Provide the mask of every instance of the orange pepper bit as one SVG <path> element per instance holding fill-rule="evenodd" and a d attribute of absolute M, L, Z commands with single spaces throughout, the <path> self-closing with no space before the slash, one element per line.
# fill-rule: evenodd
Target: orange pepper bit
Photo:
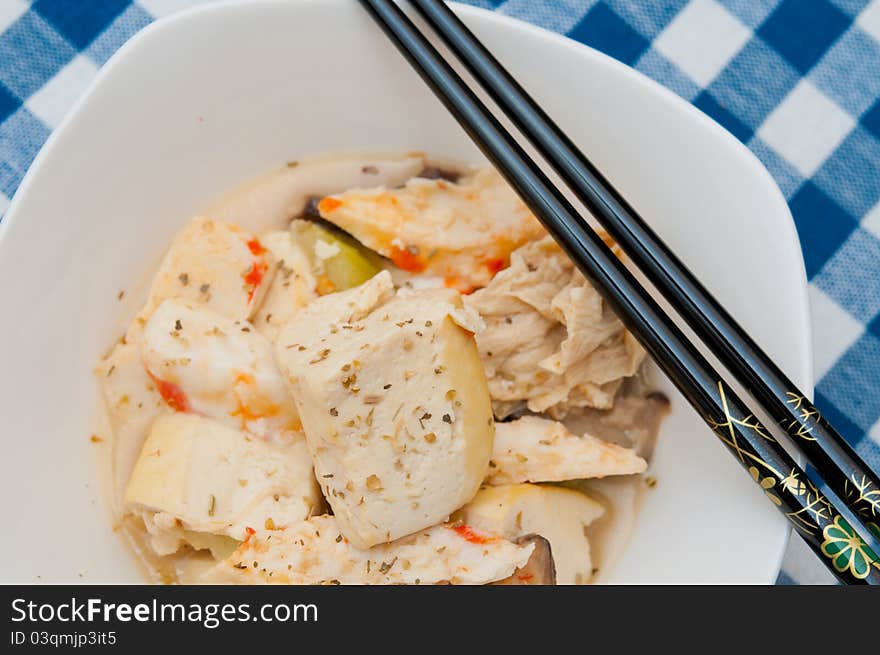
<path fill-rule="evenodd" d="M 318 206 L 318 211 L 323 214 L 332 212 L 342 206 L 343 202 L 331 196 L 326 196 L 319 201 Z"/>
<path fill-rule="evenodd" d="M 456 533 L 470 543 L 479 544 L 485 544 L 499 541 L 497 537 L 481 534 L 477 532 L 467 525 L 457 525 L 452 528 Z"/>
<path fill-rule="evenodd" d="M 248 295 L 247 302 L 251 303 L 257 289 L 263 280 L 268 267 L 265 260 L 261 259 L 255 261 L 247 272 L 242 275 L 245 284 L 248 289 Z"/>
<path fill-rule="evenodd" d="M 455 289 L 464 295 L 468 295 L 474 292 L 475 288 L 467 282 L 461 278 L 456 276 L 446 276 L 444 279 L 444 286 L 447 288 Z"/>
<path fill-rule="evenodd" d="M 159 379 L 148 370 L 147 373 L 154 383 L 161 397 L 172 410 L 187 413 L 192 411 L 188 398 L 181 388 L 176 384 Z"/>
<path fill-rule="evenodd" d="M 255 237 L 246 242 L 246 243 L 251 253 L 255 256 L 259 256 L 265 253 L 266 249 L 256 237 Z"/>
<path fill-rule="evenodd" d="M 496 258 L 491 258 L 485 261 L 485 266 L 493 275 L 503 269 L 508 265 L 506 258 L 502 257 L 498 257 Z"/>
<path fill-rule="evenodd" d="M 425 258 L 420 255 L 418 249 L 412 246 L 401 248 L 391 245 L 390 258 L 393 263 L 400 268 L 407 271 L 417 273 L 423 272 L 427 266 L 427 262 Z"/>
<path fill-rule="evenodd" d="M 336 291 L 336 286 L 330 279 L 323 275 L 317 276 L 316 285 L 316 290 L 319 295 L 327 295 Z"/>
<path fill-rule="evenodd" d="M 265 259 L 264 255 L 267 251 L 261 242 L 255 237 L 254 237 L 245 242 L 255 259 L 252 265 L 242 276 L 248 292 L 247 302 L 251 303 L 255 294 L 256 290 L 263 281 L 265 274 L 268 269 L 268 265 Z"/>

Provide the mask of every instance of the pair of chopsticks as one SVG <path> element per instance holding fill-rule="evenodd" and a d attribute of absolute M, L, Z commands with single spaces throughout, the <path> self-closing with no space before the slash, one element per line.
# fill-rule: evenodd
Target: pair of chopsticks
<path fill-rule="evenodd" d="M 412 4 L 474 78 L 699 337 L 790 438 L 844 505 L 838 508 L 822 492 L 613 253 L 426 38 L 392 0 L 360 0 L 387 35 L 574 262 L 591 281 L 637 339 L 827 567 L 841 581 L 848 584 L 880 584 L 880 559 L 868 544 L 880 542 L 880 481 L 833 427 L 689 271 L 573 143 L 441 0 L 412 0 Z"/>

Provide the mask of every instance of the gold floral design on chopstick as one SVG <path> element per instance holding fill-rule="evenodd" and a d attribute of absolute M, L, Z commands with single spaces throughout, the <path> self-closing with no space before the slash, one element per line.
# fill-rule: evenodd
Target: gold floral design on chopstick
<path fill-rule="evenodd" d="M 786 423 L 785 421 L 782 426 L 791 437 L 797 438 L 809 441 L 816 441 L 816 438 L 812 434 L 815 425 L 818 425 L 822 419 L 820 412 L 802 395 L 794 392 L 786 392 L 787 399 L 786 403 L 791 406 L 793 410 L 798 411 L 801 420 L 792 419 Z"/>
<path fill-rule="evenodd" d="M 845 519 L 838 515 L 832 522 L 825 526 L 823 533 L 824 542 L 820 545 L 822 553 L 831 560 L 833 567 L 840 573 L 848 572 L 857 579 L 862 580 L 868 577 L 872 566 L 880 570 L 880 561 L 877 556 Z"/>
<path fill-rule="evenodd" d="M 852 473 L 850 478 L 846 482 L 844 488 L 847 501 L 857 508 L 858 514 L 864 518 L 880 517 L 880 489 L 876 489 L 871 481 L 863 474 L 860 480 L 856 473 Z"/>
<path fill-rule="evenodd" d="M 782 480 L 781 484 L 784 489 L 793 495 L 802 499 L 803 507 L 796 511 L 784 513 L 790 522 L 799 530 L 810 535 L 817 535 L 820 530 L 820 523 L 830 521 L 834 513 L 831 504 L 809 479 L 802 478 L 796 470 L 792 469 L 790 473 Z"/>
<path fill-rule="evenodd" d="M 754 481 L 758 483 L 760 487 L 764 490 L 765 495 L 777 506 L 781 506 L 782 502 L 780 498 L 769 490 L 776 486 L 777 481 L 774 477 L 768 476 L 761 478 L 759 470 L 754 466 L 749 466 L 748 471 Z"/>
<path fill-rule="evenodd" d="M 774 437 L 768 433 L 764 427 L 754 415 L 750 414 L 743 418 L 737 418 L 732 415 L 723 383 L 719 380 L 718 388 L 722 406 L 725 416 L 725 421 L 717 421 L 711 417 L 707 417 L 707 422 L 716 434 L 727 446 L 733 450 L 742 463 L 747 466 L 749 474 L 760 487 L 768 498 L 777 506 L 782 506 L 782 499 L 774 491 L 777 485 L 781 485 L 784 490 L 788 489 L 784 483 L 794 472 L 787 478 L 778 470 L 756 454 L 744 448 L 737 435 L 737 428 L 748 431 L 768 441 L 775 442 Z"/>
<path fill-rule="evenodd" d="M 763 468 L 774 475 L 778 481 L 784 477 L 781 473 L 758 456 L 744 449 L 740 444 L 736 434 L 736 427 L 749 431 L 772 443 L 776 441 L 766 430 L 759 420 L 751 414 L 741 419 L 734 418 L 730 411 L 723 383 L 719 380 L 718 388 L 726 420 L 720 422 L 708 416 L 706 421 L 719 438 L 734 451 L 743 464 L 750 462 Z"/>

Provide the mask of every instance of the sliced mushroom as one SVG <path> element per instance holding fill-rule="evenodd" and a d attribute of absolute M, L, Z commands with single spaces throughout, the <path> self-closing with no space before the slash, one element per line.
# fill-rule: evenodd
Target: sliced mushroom
<path fill-rule="evenodd" d="M 558 585 L 589 583 L 592 576 L 590 545 L 584 529 L 605 513 L 603 506 L 585 494 L 570 489 L 548 485 L 518 484 L 482 488 L 472 500 L 453 515 L 453 520 L 460 520 L 476 529 L 511 540 L 538 533 L 551 543 Z"/>
<path fill-rule="evenodd" d="M 556 585 L 556 570 L 550 543 L 546 538 L 536 534 L 530 534 L 515 540 L 515 544 L 522 546 L 533 544 L 534 549 L 529 559 L 523 567 L 519 568 L 509 577 L 491 584 L 496 585 Z"/>

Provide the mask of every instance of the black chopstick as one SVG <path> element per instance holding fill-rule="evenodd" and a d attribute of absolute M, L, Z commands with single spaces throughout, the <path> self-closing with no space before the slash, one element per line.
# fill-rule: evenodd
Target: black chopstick
<path fill-rule="evenodd" d="M 782 512 L 834 575 L 847 584 L 880 584 L 880 562 L 867 545 L 746 406 L 742 402 L 611 251 L 511 137 L 393 1 L 387 0 L 360 0 L 387 35 L 585 275 L 591 279 L 606 300 L 656 362 Z"/>
<path fill-rule="evenodd" d="M 809 400 L 697 279 L 611 184 L 442 0 L 411 0 L 421 14 L 478 82 L 574 192 L 629 257 L 725 366 L 783 429 L 838 496 L 864 521 L 880 522 L 880 478 L 857 454 Z M 874 542 L 880 542 L 880 532 Z"/>

